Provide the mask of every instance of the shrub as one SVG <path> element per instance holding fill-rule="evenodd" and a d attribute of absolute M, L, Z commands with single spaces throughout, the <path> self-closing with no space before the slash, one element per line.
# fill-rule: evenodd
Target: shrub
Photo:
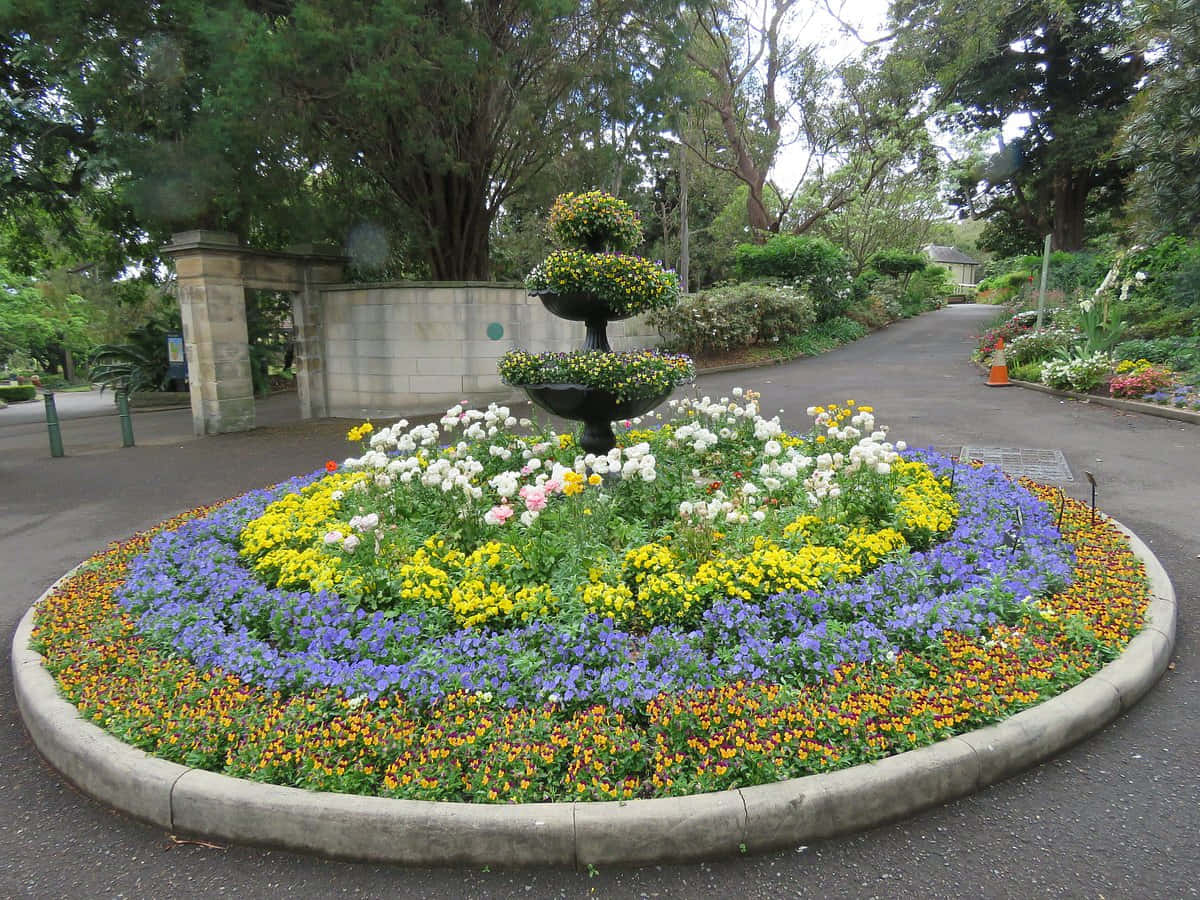
<path fill-rule="evenodd" d="M 989 355 L 995 351 L 999 340 L 1003 339 L 1007 347 L 1017 337 L 1027 333 L 1036 326 L 1037 312 L 1032 310 L 1019 312 L 999 322 L 980 335 L 976 353 L 977 358 Z M 1050 318 L 1048 314 L 1044 317 L 1044 324 L 1049 324 Z"/>
<path fill-rule="evenodd" d="M 1114 352 L 1117 359 L 1134 361 L 1144 359 L 1151 363 L 1168 366 L 1178 371 L 1200 370 L 1200 337 L 1179 338 L 1142 339 L 1125 341 L 1117 345 Z"/>
<path fill-rule="evenodd" d="M 977 289 L 979 293 L 984 296 L 986 302 L 999 305 L 1008 302 L 1018 295 L 1023 288 L 1028 284 L 1032 273 L 1027 270 L 1020 270 L 1000 274 L 986 278 L 979 282 Z"/>
<path fill-rule="evenodd" d="M 1006 348 L 1014 364 L 1018 365 L 1033 362 L 1038 362 L 1054 357 L 1061 351 L 1068 349 L 1078 340 L 1079 334 L 1066 328 L 1052 327 L 1032 331 L 1012 337 Z"/>
<path fill-rule="evenodd" d="M 37 388 L 32 385 L 9 385 L 7 386 L 0 386 L 0 400 L 10 402 L 26 401 L 34 399 L 37 393 Z"/>
<path fill-rule="evenodd" d="M 1173 235 L 1146 248 L 1129 253 L 1120 264 L 1119 318 L 1125 323 L 1131 337 L 1153 338 L 1200 332 L 1200 242 L 1190 243 Z"/>
<path fill-rule="evenodd" d="M 896 314 L 893 314 L 884 297 L 876 292 L 868 296 L 852 302 L 846 312 L 846 316 L 859 323 L 869 330 L 873 330 L 884 327 L 900 317 L 900 310 L 896 302 Z"/>
<path fill-rule="evenodd" d="M 60 390 L 71 385 L 65 377 L 60 375 L 47 373 L 40 376 L 41 385 L 44 389 L 51 390 Z"/>
<path fill-rule="evenodd" d="M 1015 365 L 1009 369 L 1011 378 L 1020 381 L 1032 382 L 1036 383 L 1041 381 L 1042 375 L 1042 362 L 1030 362 L 1023 364 Z"/>
<path fill-rule="evenodd" d="M 868 261 L 868 266 L 881 274 L 894 278 L 913 274 L 921 271 L 927 267 L 928 261 L 923 254 L 897 250 L 884 250 L 876 252 Z"/>
<path fill-rule="evenodd" d="M 127 334 L 127 343 L 103 345 L 94 350 L 89 360 L 91 381 L 113 389 L 127 391 L 166 390 L 170 383 L 166 334 L 182 330 L 178 307 L 155 314 Z"/>
<path fill-rule="evenodd" d="M 1050 360 L 1043 363 L 1041 373 L 1043 382 L 1051 387 L 1086 392 L 1099 386 L 1112 372 L 1112 363 L 1110 357 L 1101 353 L 1096 353 L 1086 357 L 1079 357 L 1067 360 Z"/>
<path fill-rule="evenodd" d="M 745 282 L 715 288 L 683 298 L 674 307 L 653 312 L 649 319 L 663 336 L 668 348 L 694 353 L 705 352 L 723 352 L 750 346 L 756 343 L 777 343 L 810 327 L 814 323 L 813 304 L 803 292 L 789 285 L 769 282 Z"/>
<path fill-rule="evenodd" d="M 950 292 L 949 272 L 944 267 L 929 263 L 911 275 L 901 298 L 901 308 L 905 317 L 909 317 L 940 308 L 946 304 L 946 297 Z"/>
<path fill-rule="evenodd" d="M 1047 291 L 1068 294 L 1091 293 L 1103 279 L 1112 262 L 1111 254 L 1092 251 L 1071 252 L 1057 251 L 1051 254 L 1047 282 Z M 980 284 L 980 289 L 1008 291 L 1010 297 L 1028 283 L 1032 275 L 1034 290 L 1039 286 L 1042 258 L 1040 253 L 1001 259 L 988 263 L 984 270 L 985 277 Z"/>
<path fill-rule="evenodd" d="M 735 268 L 741 279 L 778 278 L 792 282 L 805 289 L 812 300 L 817 321 L 821 322 L 842 314 L 851 299 L 850 257 L 824 238 L 795 235 L 775 235 L 762 245 L 740 244 L 735 251 Z"/>

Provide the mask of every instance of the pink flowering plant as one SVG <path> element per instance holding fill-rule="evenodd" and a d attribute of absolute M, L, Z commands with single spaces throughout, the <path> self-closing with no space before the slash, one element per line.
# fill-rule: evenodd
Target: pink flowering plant
<path fill-rule="evenodd" d="M 1129 398 L 1141 398 L 1159 391 L 1164 391 L 1175 383 L 1175 374 L 1168 369 L 1147 363 L 1143 366 L 1136 365 L 1123 371 L 1120 370 L 1123 363 L 1118 368 L 1118 372 L 1109 382 L 1110 396 Z"/>

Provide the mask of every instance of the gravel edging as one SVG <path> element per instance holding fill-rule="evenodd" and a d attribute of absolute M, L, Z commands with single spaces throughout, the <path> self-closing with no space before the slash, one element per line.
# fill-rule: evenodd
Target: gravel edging
<path fill-rule="evenodd" d="M 19 709 L 33 743 L 51 765 L 91 797 L 167 831 L 219 841 L 274 846 L 338 858 L 419 865 L 587 866 L 644 864 L 756 852 L 831 837 L 890 822 L 967 795 L 1043 761 L 1104 727 L 1149 691 L 1167 667 L 1175 642 L 1176 602 L 1170 579 L 1147 545 L 1116 522 L 1147 569 L 1151 595 L 1146 625 L 1118 658 L 1074 688 L 999 723 L 922 748 L 847 769 L 753 787 L 685 797 L 627 801 L 494 805 L 403 800 L 315 792 L 247 781 L 166 762 L 120 742 L 80 716 L 75 707 L 62 698 L 40 655 L 29 649 L 36 602 L 18 624 L 12 646 L 13 681 Z"/>

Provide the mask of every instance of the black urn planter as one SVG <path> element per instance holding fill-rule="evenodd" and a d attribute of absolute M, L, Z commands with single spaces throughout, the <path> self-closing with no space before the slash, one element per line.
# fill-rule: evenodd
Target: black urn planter
<path fill-rule="evenodd" d="M 531 292 L 539 298 L 546 309 L 557 317 L 573 321 L 585 322 L 586 332 L 585 339 L 581 349 L 588 351 L 595 350 L 611 352 L 606 331 L 607 322 L 630 318 L 634 313 L 613 314 L 607 305 L 598 301 L 592 294 L 583 292 L 572 292 L 558 293 L 546 291 Z"/>
<path fill-rule="evenodd" d="M 525 385 L 524 389 L 534 404 L 559 417 L 583 422 L 584 426 L 580 441 L 583 450 L 598 455 L 604 455 L 615 446 L 615 436 L 610 425 L 613 421 L 633 418 L 645 414 L 666 400 L 672 392 L 671 387 L 648 397 L 618 399 L 611 391 L 574 384 Z"/>

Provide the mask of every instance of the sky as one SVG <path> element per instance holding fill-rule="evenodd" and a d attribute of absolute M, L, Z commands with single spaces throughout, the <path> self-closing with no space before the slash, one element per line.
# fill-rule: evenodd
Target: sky
<path fill-rule="evenodd" d="M 799 36 L 806 41 L 821 44 L 824 61 L 832 66 L 862 52 L 863 44 L 843 29 L 837 20 L 829 15 L 821 0 L 810 0 L 811 9 L 800 13 L 796 21 Z M 829 0 L 829 6 L 843 21 L 852 26 L 864 40 L 875 38 L 884 32 L 889 0 Z M 772 177 L 783 189 L 790 189 L 800 180 L 806 157 L 803 146 L 791 145 L 782 149 L 772 170 Z"/>
<path fill-rule="evenodd" d="M 861 53 L 865 45 L 840 25 L 837 19 L 829 15 L 822 0 L 809 0 L 810 9 L 801 13 L 797 18 L 798 33 L 803 40 L 822 44 L 822 56 L 827 64 L 834 65 Z M 828 4 L 841 20 L 853 27 L 861 38 L 870 40 L 885 34 L 889 0 L 828 0 Z M 782 148 L 771 171 L 772 179 L 785 191 L 794 187 L 801 179 L 807 155 L 802 144 L 793 144 Z M 1022 133 L 1029 123 L 1028 117 L 1022 114 L 1010 118 L 1003 128 L 1003 135 L 1006 141 Z M 951 143 L 947 134 L 944 141 L 948 147 Z"/>

